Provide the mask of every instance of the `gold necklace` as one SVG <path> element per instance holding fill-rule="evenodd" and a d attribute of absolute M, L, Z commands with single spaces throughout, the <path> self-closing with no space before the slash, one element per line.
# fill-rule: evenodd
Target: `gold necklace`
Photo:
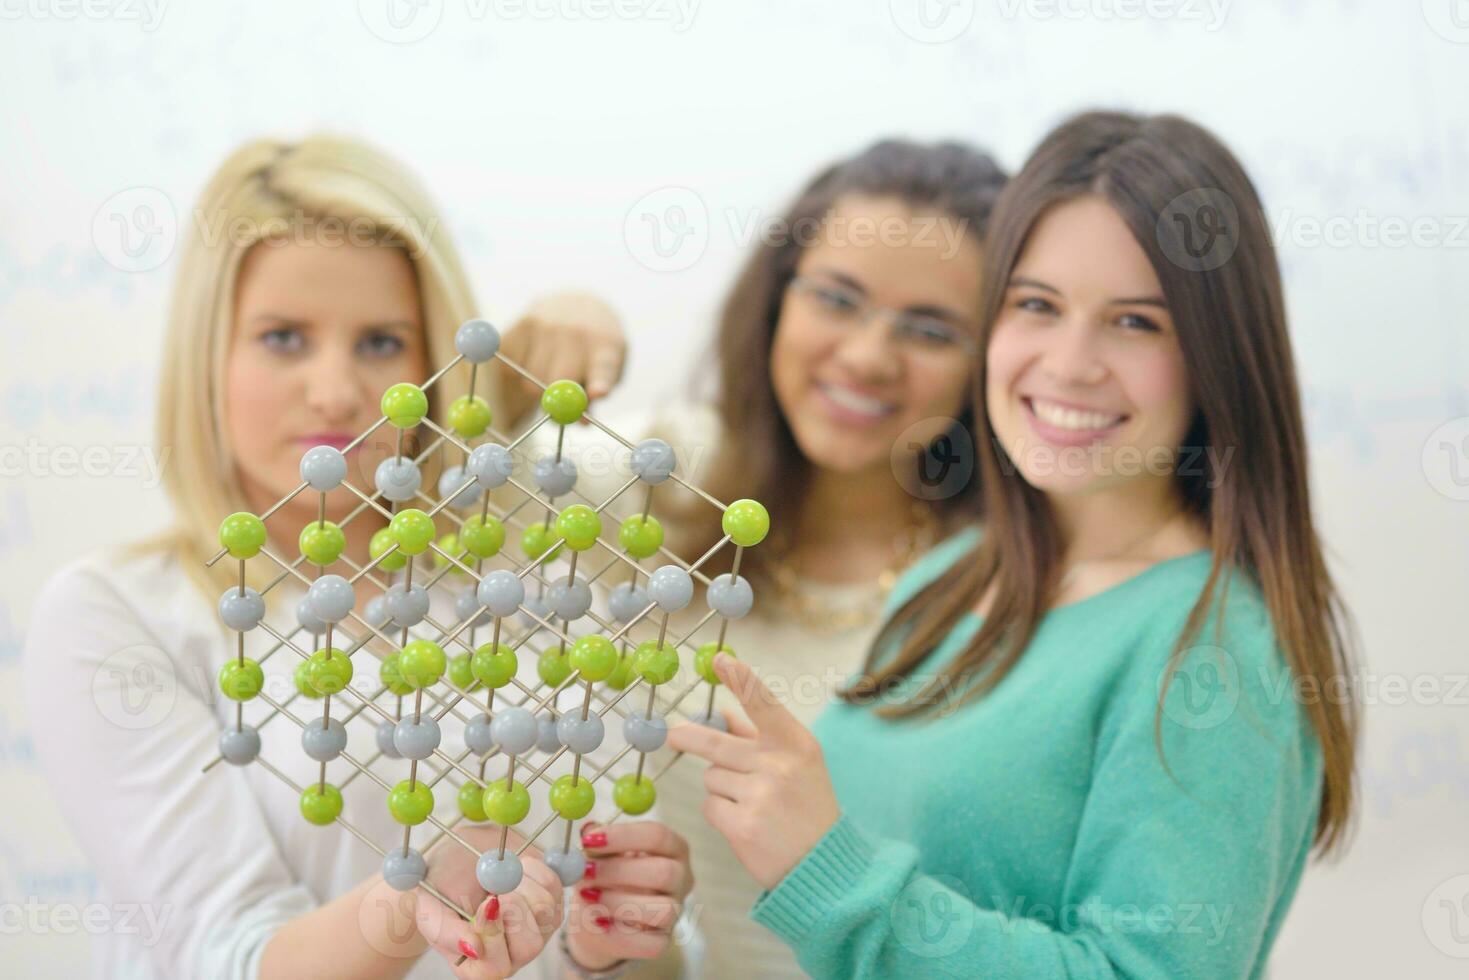
<path fill-rule="evenodd" d="M 894 537 L 893 558 L 874 583 L 871 591 L 854 602 L 839 602 L 804 587 L 793 559 L 789 535 L 783 537 L 772 551 L 776 556 L 768 562 L 770 584 L 774 587 L 774 603 L 783 615 L 816 632 L 826 633 L 843 631 L 871 624 L 881 612 L 882 601 L 907 566 L 935 542 L 938 524 L 929 505 L 922 502 L 915 502 L 904 530 Z"/>

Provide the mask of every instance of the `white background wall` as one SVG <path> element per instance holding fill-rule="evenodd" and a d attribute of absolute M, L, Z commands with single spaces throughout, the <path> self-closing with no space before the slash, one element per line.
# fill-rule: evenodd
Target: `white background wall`
<path fill-rule="evenodd" d="M 750 220 L 775 214 L 812 168 L 881 134 L 959 137 L 989 145 L 1011 167 L 1063 115 L 1092 104 L 1185 112 L 1218 131 L 1240 154 L 1262 189 L 1285 264 L 1294 339 L 1308 406 L 1315 497 L 1334 570 L 1364 631 L 1369 702 L 1360 833 L 1344 862 L 1310 868 L 1274 955 L 1276 977 L 1463 976 L 1469 968 L 1469 719 L 1464 609 L 1469 592 L 1469 114 L 1469 4 L 1461 0 L 1214 0 L 920 0 L 853 0 L 843 3 L 549 0 L 392 0 L 166 4 L 101 0 L 81 11 L 62 0 L 0 0 L 0 463 L 0 783 L 6 803 L 0 835 L 0 906 L 7 973 L 76 976 L 88 955 L 85 931 L 65 915 L 89 902 L 91 881 L 37 772 L 19 696 L 19 652 L 37 587 L 51 569 L 82 549 L 154 528 L 166 513 L 147 454 L 166 292 L 176 265 L 168 243 L 210 170 L 237 141 L 258 134 L 298 135 L 321 126 L 365 135 L 407 159 L 443 202 L 488 316 L 507 319 L 537 293 L 571 284 L 599 290 L 626 314 L 633 356 L 615 407 L 639 408 L 679 389 L 708 335 L 712 312 L 746 246 Z M 86 476 L 55 449 L 100 447 L 103 475 Z M 23 918 L 32 900 L 45 911 L 39 931 Z"/>

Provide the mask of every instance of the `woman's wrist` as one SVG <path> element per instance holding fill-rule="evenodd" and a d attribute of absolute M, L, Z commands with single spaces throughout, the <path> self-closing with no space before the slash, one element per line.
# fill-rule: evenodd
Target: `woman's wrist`
<path fill-rule="evenodd" d="M 563 926 L 560 936 L 560 946 L 570 974 L 578 978 L 601 977 L 608 978 L 619 975 L 631 966 L 631 961 L 623 959 L 609 959 L 590 956 L 585 951 L 579 951 L 572 940 L 569 929 Z"/>

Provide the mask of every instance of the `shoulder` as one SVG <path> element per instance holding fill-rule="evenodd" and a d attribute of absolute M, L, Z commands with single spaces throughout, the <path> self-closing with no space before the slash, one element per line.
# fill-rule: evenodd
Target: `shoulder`
<path fill-rule="evenodd" d="M 971 552 L 982 537 L 979 524 L 970 524 L 955 531 L 946 538 L 937 543 L 909 566 L 894 585 L 885 601 L 884 616 L 890 615 L 948 570 L 958 561 Z"/>

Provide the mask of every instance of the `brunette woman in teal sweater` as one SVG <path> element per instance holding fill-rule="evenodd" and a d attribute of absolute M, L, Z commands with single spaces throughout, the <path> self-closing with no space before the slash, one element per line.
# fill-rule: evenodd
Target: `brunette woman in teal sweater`
<path fill-rule="evenodd" d="M 1085 113 L 1048 135 L 1000 199 L 989 238 L 974 418 L 984 420 L 976 448 L 985 506 L 982 523 L 940 545 L 902 579 L 866 668 L 808 732 L 741 663 L 722 653 L 714 667 L 747 709 L 728 734 L 695 725 L 676 729 L 669 745 L 708 759 L 706 816 L 765 890 L 753 911 L 815 977 L 1224 978 L 1260 976 L 1312 846 L 1325 853 L 1341 847 L 1351 811 L 1356 715 L 1337 693 L 1349 675 L 1348 624 L 1326 570 L 1311 518 L 1303 428 L 1277 264 L 1255 190 L 1232 154 L 1209 133 L 1178 117 Z"/>

